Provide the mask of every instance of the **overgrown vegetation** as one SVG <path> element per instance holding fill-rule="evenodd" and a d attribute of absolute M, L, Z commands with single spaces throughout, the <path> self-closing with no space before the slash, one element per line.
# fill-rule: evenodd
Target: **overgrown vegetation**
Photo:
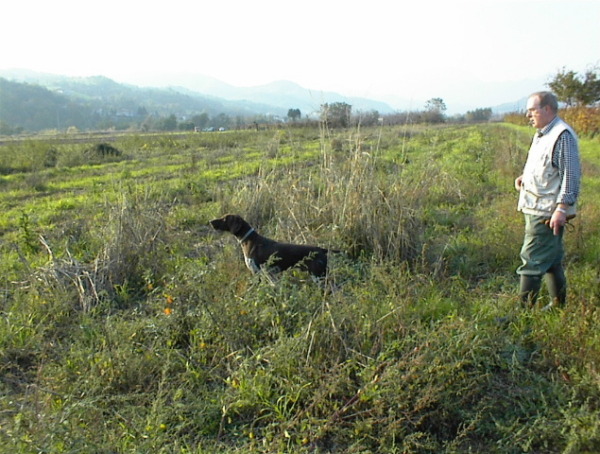
<path fill-rule="evenodd" d="M 564 107 L 559 114 L 564 119 L 581 135 L 595 137 L 600 131 L 600 75 L 598 67 L 586 71 L 584 75 L 580 75 L 574 71 L 563 68 L 557 73 L 547 85 Z M 519 125 L 527 125 L 528 121 L 523 112 L 516 112 L 505 116 L 504 121 Z"/>
<path fill-rule="evenodd" d="M 0 447 L 1 452 L 330 453 L 579 453 L 600 451 L 600 274 L 600 212 L 594 198 L 600 189 L 600 143 L 595 139 L 581 140 L 584 176 L 580 213 L 567 237 L 569 290 L 568 307 L 548 312 L 521 309 L 516 294 L 516 270 L 523 229 L 511 183 L 524 162 L 531 131 L 516 125 L 358 128 L 333 132 L 326 128 L 174 135 L 125 135 L 111 143 L 121 153 L 89 153 L 98 143 L 66 143 L 30 140 L 2 146 L 0 272 Z M 328 282 L 323 288 L 296 271 L 284 274 L 276 286 L 248 273 L 235 240 L 210 230 L 208 221 L 227 212 L 238 212 L 265 235 L 287 241 L 314 243 L 345 251 L 333 256 Z"/>
<path fill-rule="evenodd" d="M 585 137 L 596 137 L 600 131 L 600 107 L 586 107 L 579 106 L 561 109 L 558 115 L 575 128 L 577 133 Z M 505 115 L 504 120 L 509 123 L 525 126 L 529 123 L 524 113 L 512 113 Z"/>

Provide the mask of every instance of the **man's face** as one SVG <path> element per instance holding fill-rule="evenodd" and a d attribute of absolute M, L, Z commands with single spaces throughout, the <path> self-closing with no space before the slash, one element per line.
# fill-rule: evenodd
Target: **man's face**
<path fill-rule="evenodd" d="M 527 110 L 526 115 L 530 122 L 532 126 L 538 129 L 542 128 L 551 122 L 555 115 L 552 111 L 549 106 L 540 107 L 540 102 L 538 96 L 533 96 L 528 99 L 527 104 Z"/>

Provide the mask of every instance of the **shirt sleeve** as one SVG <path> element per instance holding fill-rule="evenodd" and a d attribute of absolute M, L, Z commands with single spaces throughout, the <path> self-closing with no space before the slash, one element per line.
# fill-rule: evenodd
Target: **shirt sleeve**
<path fill-rule="evenodd" d="M 553 152 L 553 165 L 558 168 L 561 181 L 561 189 L 556 201 L 557 204 L 560 203 L 568 205 L 572 205 L 576 203 L 579 194 L 581 174 L 580 162 L 577 143 L 575 137 L 566 129 L 559 137 L 555 145 Z"/>

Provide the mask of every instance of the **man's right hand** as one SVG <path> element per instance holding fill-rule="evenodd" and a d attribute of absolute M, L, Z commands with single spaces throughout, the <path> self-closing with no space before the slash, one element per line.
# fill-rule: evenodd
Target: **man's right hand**
<path fill-rule="evenodd" d="M 518 191 L 520 191 L 522 187 L 522 183 L 523 177 L 522 175 L 516 178 L 514 183 L 515 185 L 515 189 Z"/>

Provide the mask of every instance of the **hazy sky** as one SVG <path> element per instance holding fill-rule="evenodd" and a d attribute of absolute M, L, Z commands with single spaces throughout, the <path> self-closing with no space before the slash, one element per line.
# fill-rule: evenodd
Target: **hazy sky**
<path fill-rule="evenodd" d="M 0 29 L 0 69 L 21 68 L 74 76 L 103 75 L 120 82 L 135 83 L 154 80 L 159 75 L 184 72 L 208 75 L 237 86 L 259 85 L 282 79 L 293 81 L 307 88 L 391 100 L 393 96 L 418 102 L 440 96 L 448 105 L 457 104 L 488 106 L 514 101 L 538 89 L 563 67 L 580 72 L 600 63 L 600 0 L 482 0 L 464 1 L 442 0 L 374 0 L 355 2 L 344 0 L 178 0 L 162 1 L 106 0 L 93 2 L 77 0 L 11 0 L 0 7 L 2 18 Z"/>

